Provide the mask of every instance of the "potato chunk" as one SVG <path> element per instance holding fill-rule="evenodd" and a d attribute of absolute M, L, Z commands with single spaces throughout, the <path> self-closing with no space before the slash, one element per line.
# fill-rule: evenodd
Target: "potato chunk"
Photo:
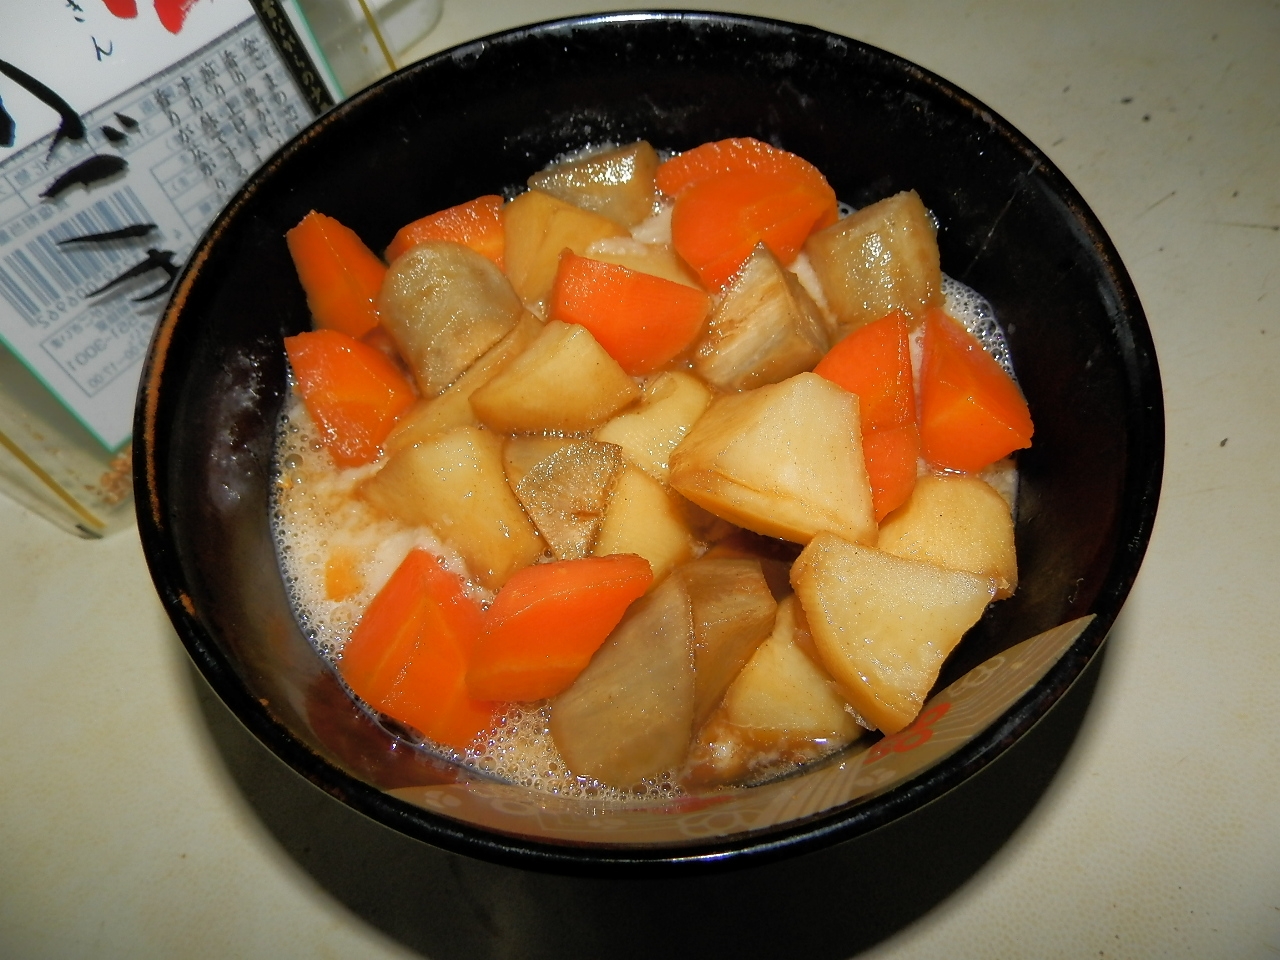
<path fill-rule="evenodd" d="M 699 729 L 719 704 L 729 686 L 759 645 L 772 632 L 777 605 L 763 575 L 758 561 L 749 559 L 703 559 L 685 565 L 676 573 L 684 582 L 690 598 L 694 630 L 695 685 L 694 730 Z"/>
<path fill-rule="evenodd" d="M 552 288 L 561 253 L 566 247 L 583 256 L 590 243 L 606 237 L 627 236 L 626 229 L 613 220 L 566 202 L 535 188 L 520 195 L 503 208 L 505 247 L 504 253 L 507 275 L 519 298 L 532 309 L 540 310 Z"/>
<path fill-rule="evenodd" d="M 888 735 L 903 729 L 917 716 L 947 656 L 980 617 L 994 594 L 994 581 L 922 561 L 906 559 L 847 542 L 825 532 L 813 538 L 792 567 L 791 581 L 800 599 L 821 660 L 857 713 Z"/>
<path fill-rule="evenodd" d="M 635 271 L 656 276 L 697 289 L 702 289 L 696 277 L 667 243 L 649 243 L 630 237 L 611 237 L 595 241 L 588 246 L 586 255 L 591 259 L 622 266 Z"/>
<path fill-rule="evenodd" d="M 641 407 L 637 411 L 620 414 L 596 430 L 595 439 L 617 444 L 632 462 L 663 483 L 669 481 L 669 456 L 711 402 L 711 391 L 694 376 L 682 371 L 666 371 L 646 384 Z"/>
<path fill-rule="evenodd" d="M 1012 595 L 1017 586 L 1017 570 L 1013 520 L 1007 503 L 991 486 L 976 477 L 930 475 L 919 478 L 908 501 L 887 517 L 881 525 L 877 547 L 881 550 L 899 556 L 929 561 L 951 569 L 963 570 L 995 580 L 997 600 Z"/>
<path fill-rule="evenodd" d="M 423 396 L 432 397 L 440 393 L 481 356 L 515 327 L 525 311 L 507 279 L 488 259 L 462 245 L 444 241 L 432 241 L 417 245 L 392 262 L 377 300 L 382 322 L 412 369 Z"/>
<path fill-rule="evenodd" d="M 480 426 L 470 404 L 470 395 L 495 376 L 532 343 L 542 329 L 542 322 L 532 314 L 525 312 L 515 328 L 490 349 L 438 397 L 419 401 L 405 418 L 400 421 L 384 445 L 389 454 L 448 432 L 459 426 Z"/>
<path fill-rule="evenodd" d="M 636 466 L 626 466 L 619 475 L 609 500 L 593 551 L 596 556 L 632 553 L 643 557 L 651 564 L 655 586 L 679 564 L 691 559 L 694 545 L 691 533 L 669 492 L 657 481 Z"/>
<path fill-rule="evenodd" d="M 558 559 L 580 559 L 591 554 L 617 475 L 625 463 L 621 450 L 615 445 L 590 441 L 579 441 L 564 446 L 533 466 L 514 487 L 518 499 Z"/>
<path fill-rule="evenodd" d="M 806 645 L 812 645 L 808 625 L 797 597 L 792 593 L 779 604 L 772 633 L 758 648 L 730 686 L 725 696 L 726 719 L 739 726 L 771 731 L 788 738 L 823 739 L 836 746 L 850 741 L 862 732 L 836 683 L 822 666 L 806 652 Z"/>
<path fill-rule="evenodd" d="M 688 594 L 680 577 L 670 577 L 635 604 L 570 688 L 551 701 L 550 731 L 560 752 L 572 771 L 624 789 L 681 767 L 692 739 L 695 689 L 693 657 L 693 628 Z"/>
<path fill-rule="evenodd" d="M 547 323 L 536 340 L 517 358 L 489 382 L 472 393 L 470 400 L 473 410 L 483 423 L 502 432 L 580 432 L 590 430 L 639 397 L 640 389 L 584 327 L 553 321 Z"/>
<path fill-rule="evenodd" d="M 492 433 L 464 425 L 434 440 L 404 449 L 390 458 L 379 472 L 360 486 L 359 494 L 378 509 L 406 523 L 428 525 L 463 557 L 473 578 L 490 589 L 498 589 L 511 574 L 535 561 L 544 551 L 544 544 L 507 483 L 501 460 L 502 440 Z"/>
<path fill-rule="evenodd" d="M 916 191 L 906 191 L 877 202 L 810 236 L 804 248 L 820 281 L 827 303 L 838 323 L 840 336 L 898 309 L 918 319 L 928 307 L 941 306 L 941 272 L 935 228 Z"/>
<path fill-rule="evenodd" d="M 628 228 L 648 218 L 653 212 L 656 195 L 654 176 L 660 161 L 655 150 L 648 142 L 641 140 L 624 146 L 591 153 L 576 159 L 556 164 L 531 176 L 528 185 L 569 203 L 609 218 Z"/>
<path fill-rule="evenodd" d="M 802 373 L 785 381 L 715 400 L 671 455 L 671 485 L 685 497 L 726 520 L 765 535 L 805 543 L 821 530 L 834 532 L 853 542 L 874 543 L 877 534 L 868 476 L 863 459 L 857 397 L 813 373 Z"/>
<path fill-rule="evenodd" d="M 763 243 L 751 254 L 710 316 L 705 335 L 696 349 L 695 369 L 707 381 L 725 391 L 737 391 L 780 381 L 814 367 L 831 345 L 818 307 L 793 274 L 787 271 Z"/>

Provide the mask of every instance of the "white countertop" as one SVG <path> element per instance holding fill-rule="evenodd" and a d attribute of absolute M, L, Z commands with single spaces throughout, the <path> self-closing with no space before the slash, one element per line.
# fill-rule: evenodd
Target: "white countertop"
<path fill-rule="evenodd" d="M 156 598 L 132 529 L 95 543 L 77 540 L 0 498 L 0 957 L 550 957 L 702 954 L 915 957 L 1280 957 L 1280 194 L 1280 3 L 970 0 L 871 2 L 796 0 L 701 5 L 806 22 L 886 48 L 941 74 L 990 105 L 1046 151 L 1096 211 L 1133 276 L 1154 333 L 1163 376 L 1168 427 L 1163 502 L 1143 571 L 1097 668 L 1029 750 L 1013 750 L 966 791 L 924 812 L 915 834 L 902 828 L 871 841 L 860 861 L 841 851 L 720 878 L 615 884 L 524 874 L 439 853 L 368 822 L 296 777 L 247 735 L 195 673 Z M 519 23 L 624 5 L 543 0 L 523 4 L 449 0 L 427 52 Z M 776 947 L 786 930 L 804 931 L 794 952 Z"/>

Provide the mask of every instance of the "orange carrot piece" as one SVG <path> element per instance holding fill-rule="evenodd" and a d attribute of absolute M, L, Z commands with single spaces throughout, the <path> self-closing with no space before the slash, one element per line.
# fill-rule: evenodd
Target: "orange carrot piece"
<path fill-rule="evenodd" d="M 550 319 L 585 326 L 606 351 L 632 376 L 642 375 L 661 367 L 691 344 L 700 331 L 712 305 L 708 294 L 678 283 L 617 265 L 594 260 L 567 251 L 561 256 L 551 298 Z"/>
<path fill-rule="evenodd" d="M 367 608 L 343 651 L 339 669 L 353 691 L 370 705 L 411 726 L 436 741 L 462 751 L 491 722 L 495 704 L 474 700 L 466 691 L 465 679 L 468 657 L 483 624 L 481 609 L 464 591 L 460 581 L 442 568 L 436 558 L 423 549 L 412 550 Z"/>
<path fill-rule="evenodd" d="M 316 330 L 285 338 L 285 349 L 304 403 L 320 431 L 320 438 L 337 464 L 346 467 L 368 462 L 377 456 L 379 447 L 397 420 L 415 400 L 415 389 L 394 362 L 376 348 L 342 333 L 332 330 Z"/>
<path fill-rule="evenodd" d="M 359 338 L 379 322 L 376 301 L 387 267 L 360 239 L 353 231 L 336 220 L 313 210 L 286 234 L 286 241 L 317 328 L 336 330 Z"/>
<path fill-rule="evenodd" d="M 1017 385 L 963 325 L 936 307 L 925 315 L 924 356 L 921 374 L 921 399 L 920 426 L 922 450 L 926 460 L 935 467 L 970 472 L 977 471 L 1016 450 L 1029 446 L 1034 432 L 1028 406 Z"/>
<path fill-rule="evenodd" d="M 859 396 L 862 430 L 895 427 L 916 421 L 915 398 L 909 344 L 909 321 L 905 314 L 895 311 L 876 321 L 855 330 L 834 346 L 813 369 L 815 373 Z"/>
<path fill-rule="evenodd" d="M 484 699 L 524 701 L 554 696 L 570 685 L 619 622 L 630 603 L 644 594 L 653 578 L 648 561 L 630 553 L 533 565 L 513 574 L 486 613 L 485 629 L 476 645 L 466 680 L 472 696 Z"/>
<path fill-rule="evenodd" d="M 914 420 L 898 426 L 864 429 L 862 438 L 864 458 L 871 485 L 874 512 L 877 523 L 909 498 L 916 483 L 920 450 L 920 439 L 917 424 Z"/>
<path fill-rule="evenodd" d="M 363 586 L 364 581 L 359 571 L 357 557 L 349 550 L 340 548 L 334 550 L 325 563 L 324 576 L 325 593 L 327 598 L 336 602 L 346 600 L 355 595 Z"/>
<path fill-rule="evenodd" d="M 485 195 L 468 202 L 445 209 L 414 221 L 401 228 L 385 251 L 386 261 L 391 262 L 414 245 L 431 240 L 452 241 L 466 246 L 485 256 L 500 269 L 504 269 L 505 236 L 502 218 L 503 197 L 496 195 Z"/>
<path fill-rule="evenodd" d="M 834 346 L 814 368 L 814 372 L 859 396 L 864 458 L 871 483 L 874 511 L 878 522 L 909 497 L 915 485 L 920 445 L 909 343 L 909 318 L 896 310 L 877 321 L 855 330 Z"/>
<path fill-rule="evenodd" d="M 674 197 L 699 182 L 726 173 L 753 170 L 778 173 L 811 183 L 816 192 L 829 197 L 830 207 L 816 228 L 820 229 L 835 222 L 837 215 L 835 194 L 817 167 L 797 155 L 750 137 L 728 139 L 706 143 L 677 155 L 660 165 L 655 176 L 656 185 L 665 194 Z"/>
<path fill-rule="evenodd" d="M 757 244 L 762 242 L 785 264 L 792 262 L 809 234 L 820 224 L 834 219 L 834 196 L 817 190 L 809 180 L 778 171 L 743 170 L 720 174 L 694 183 L 677 196 L 672 213 L 672 238 L 674 247 L 708 289 L 718 290 L 725 286 Z"/>

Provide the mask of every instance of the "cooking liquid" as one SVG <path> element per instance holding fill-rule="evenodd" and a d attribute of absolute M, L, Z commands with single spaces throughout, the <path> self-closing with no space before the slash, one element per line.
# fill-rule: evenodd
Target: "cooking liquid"
<path fill-rule="evenodd" d="M 441 558 L 445 567 L 462 578 L 474 599 L 487 606 L 495 594 L 470 579 L 462 559 L 427 527 L 411 527 L 382 516 L 355 495 L 356 485 L 379 470 L 381 462 L 343 470 L 333 465 L 298 394 L 291 392 L 278 427 L 272 524 L 281 567 L 299 625 L 320 654 L 337 667 L 344 646 L 365 608 L 411 549 L 422 546 Z M 682 792 L 675 770 L 626 792 L 571 773 L 561 758 L 549 731 L 549 701 L 508 705 L 492 726 L 465 754 L 430 742 L 421 747 L 491 777 L 556 795 L 601 800 L 666 800 Z M 944 277 L 946 309 L 976 335 L 1003 366 L 1009 370 L 1008 349 L 991 307 L 983 297 L 957 281 Z M 1016 502 L 1017 474 L 1010 461 L 1002 461 L 980 474 L 1011 504 Z M 331 599 L 325 585 L 328 567 L 349 561 L 360 586 L 340 599 Z M 912 339 L 913 366 L 919 374 L 919 331 Z M 778 775 L 789 773 L 793 766 L 779 766 Z M 386 725 L 391 734 L 401 735 L 394 725 Z M 806 264 L 799 264 L 802 282 Z"/>

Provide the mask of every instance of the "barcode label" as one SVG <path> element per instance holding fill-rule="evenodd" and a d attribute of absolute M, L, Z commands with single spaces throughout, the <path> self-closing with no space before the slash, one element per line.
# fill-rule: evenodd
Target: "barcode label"
<path fill-rule="evenodd" d="M 126 187 L 57 222 L 52 227 L 0 257 L 0 294 L 30 327 L 45 329 L 65 318 L 67 312 L 82 302 L 89 291 L 103 285 L 137 260 L 137 242 L 111 241 L 99 244 L 58 247 L 58 241 L 121 229 L 127 226 L 152 222 L 149 213 L 131 188 Z M 6 231 L 0 228 L 0 249 L 11 239 Z"/>

